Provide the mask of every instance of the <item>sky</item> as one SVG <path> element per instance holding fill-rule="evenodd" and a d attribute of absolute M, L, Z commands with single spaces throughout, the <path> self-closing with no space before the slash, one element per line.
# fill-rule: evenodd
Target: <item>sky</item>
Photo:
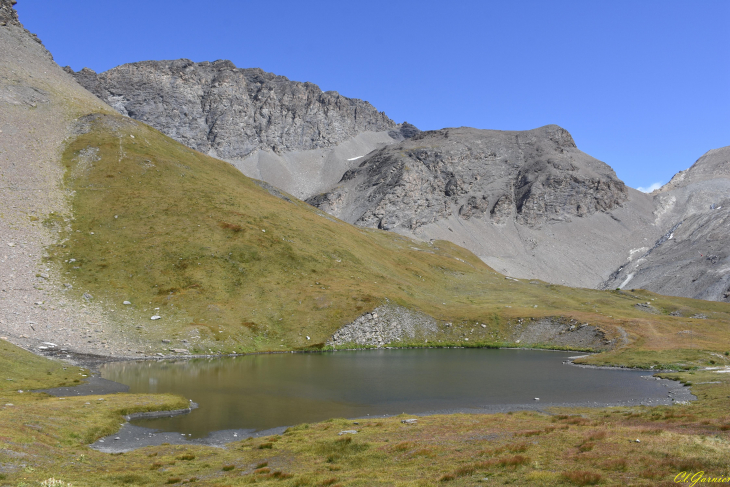
<path fill-rule="evenodd" d="M 257 67 L 299 81 L 309 81 L 349 97 L 365 99 L 398 123 L 407 121 L 424 130 L 463 126 L 503 130 L 524 130 L 555 123 L 570 131 L 579 149 L 611 165 L 627 186 L 645 188 L 667 182 L 677 172 L 688 168 L 707 150 L 730 145 L 730 0 L 603 0 L 405 1 L 173 0 L 20 0 L 16 6 L 22 23 L 41 38 L 60 66 L 87 67 L 100 72 L 128 62 L 185 58 L 197 61 L 228 59 L 239 67 Z"/>

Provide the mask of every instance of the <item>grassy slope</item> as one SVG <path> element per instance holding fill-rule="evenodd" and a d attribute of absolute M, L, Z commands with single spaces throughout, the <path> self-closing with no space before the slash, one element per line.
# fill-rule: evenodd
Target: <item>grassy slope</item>
<path fill-rule="evenodd" d="M 668 349 L 688 349 L 686 360 L 707 360 L 697 349 L 725 352 L 730 305 L 659 296 L 648 293 L 607 292 L 506 280 L 464 249 L 446 242 L 418 243 L 392 233 L 357 228 L 330 217 L 297 200 L 286 201 L 271 195 L 230 165 L 191 150 L 144 125 L 119 116 L 96 116 L 88 131 L 71 142 L 64 155 L 67 187 L 73 191 L 73 218 L 68 226 L 59 219 L 47 221 L 66 228 L 63 241 L 51 254 L 64 276 L 72 280 L 78 297 L 86 291 L 105 304 L 129 341 L 157 346 L 162 338 L 191 340 L 192 352 L 282 350 L 320 346 L 336 329 L 388 300 L 455 324 L 429 342 L 458 343 L 472 327 L 470 343 L 508 342 L 515 319 L 562 315 L 601 326 L 612 337 L 620 336 L 617 325 L 626 330 L 635 350 L 647 353 L 626 358 L 643 365 L 673 361 L 658 352 Z M 654 315 L 635 309 L 634 304 L 650 300 L 662 314 Z M 668 316 L 669 312 L 680 309 L 685 317 L 703 311 L 710 319 L 696 320 Z M 677 331 L 691 328 L 702 332 L 691 340 Z M 82 156 L 98 148 L 94 157 Z M 488 324 L 487 328 L 475 327 L 476 322 Z M 157 313 L 162 320 L 149 321 Z M 122 306 L 124 299 L 134 305 Z"/>

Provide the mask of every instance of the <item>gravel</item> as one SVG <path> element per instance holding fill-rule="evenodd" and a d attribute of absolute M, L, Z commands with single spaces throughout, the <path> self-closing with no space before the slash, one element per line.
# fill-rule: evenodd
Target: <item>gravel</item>
<path fill-rule="evenodd" d="M 51 216 L 67 219 L 70 214 L 69 196 L 61 186 L 64 170 L 60 162 L 66 140 L 72 135 L 76 117 L 92 111 L 110 111 L 54 63 L 51 55 L 33 36 L 20 26 L 0 27 L 0 199 L 3 203 L 0 209 L 0 336 L 17 345 L 33 351 L 63 356 L 62 351 L 111 356 L 132 355 L 120 332 L 113 329 L 99 304 L 89 294 L 88 301 L 79 302 L 71 298 L 66 292 L 74 286 L 56 267 L 44 259 L 45 249 L 58 241 L 58 230 L 42 224 Z M 57 347 L 50 347 L 42 342 L 53 342 Z"/>

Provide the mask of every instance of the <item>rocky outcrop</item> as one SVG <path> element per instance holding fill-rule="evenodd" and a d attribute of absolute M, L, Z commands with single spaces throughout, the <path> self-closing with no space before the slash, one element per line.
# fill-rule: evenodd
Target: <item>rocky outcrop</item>
<path fill-rule="evenodd" d="M 255 68 L 239 69 L 232 62 L 223 60 L 197 63 L 185 59 L 170 61 L 147 61 L 123 65 L 98 74 L 87 68 L 72 73 L 79 83 L 121 113 L 148 124 L 191 148 L 227 160 L 239 160 L 259 149 L 270 150 L 278 154 L 288 152 L 332 147 L 363 132 L 402 131 L 384 114 L 365 101 L 344 97 L 334 91 L 322 92 L 316 84 L 298 82 Z"/>
<path fill-rule="evenodd" d="M 546 317 L 538 319 L 518 319 L 512 330 L 511 340 L 523 346 L 528 345 L 551 345 L 585 349 L 600 350 L 613 349 L 618 344 L 616 339 L 608 339 L 604 331 L 597 327 L 588 323 L 581 323 L 575 320 L 562 317 Z"/>
<path fill-rule="evenodd" d="M 38 36 L 30 32 L 20 23 L 17 12 L 14 7 L 17 3 L 17 0 L 0 0 L 0 27 L 18 27 L 31 39 L 39 44 L 43 44 Z M 44 56 L 50 59 L 54 59 L 48 50 L 44 50 Z"/>
<path fill-rule="evenodd" d="M 362 226 L 390 230 L 400 227 L 413 231 L 420 227 L 454 215 L 464 219 L 481 218 L 501 225 L 510 216 L 519 224 L 536 227 L 548 222 L 565 221 L 618 207 L 628 196 L 627 189 L 609 166 L 579 151 L 568 132 L 554 125 L 523 132 L 509 132 L 463 128 L 422 132 L 399 144 L 389 146 L 369 155 L 359 166 L 345 173 L 340 183 L 331 191 L 312 198 L 309 202 L 334 215 Z"/>
<path fill-rule="evenodd" d="M 438 324 L 434 319 L 427 315 L 413 311 L 403 307 L 389 304 L 381 306 L 372 311 L 361 316 L 351 323 L 341 328 L 325 343 L 329 346 L 354 345 L 352 344 L 379 347 L 404 340 L 422 339 L 438 331 Z"/>
<path fill-rule="evenodd" d="M 16 10 L 14 9 L 14 5 L 18 3 L 16 0 L 0 0 L 0 26 L 14 25 L 22 27 L 22 24 L 20 24 Z"/>

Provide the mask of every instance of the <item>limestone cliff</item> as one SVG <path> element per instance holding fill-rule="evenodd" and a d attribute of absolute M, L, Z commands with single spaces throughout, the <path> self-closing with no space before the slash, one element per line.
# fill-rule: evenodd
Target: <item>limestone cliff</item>
<path fill-rule="evenodd" d="M 369 155 L 359 166 L 346 172 L 339 185 L 327 193 L 311 198 L 309 202 L 332 214 L 362 226 L 391 230 L 399 226 L 412 230 L 455 214 L 464 219 L 480 218 L 495 225 L 502 225 L 512 218 L 520 224 L 536 227 L 548 222 L 563 221 L 618 207 L 628 196 L 627 189 L 609 166 L 579 151 L 569 133 L 558 126 L 552 125 L 529 131 L 515 132 L 462 128 L 423 132 L 399 144 L 386 147 Z"/>
<path fill-rule="evenodd" d="M 288 152 L 333 147 L 364 132 L 382 132 L 396 129 L 396 124 L 366 101 L 344 97 L 333 91 L 322 92 L 318 86 L 308 82 L 298 82 L 255 68 L 239 69 L 231 61 L 199 62 L 180 59 L 172 61 L 149 61 L 126 64 L 98 74 L 87 68 L 75 73 L 67 67 L 80 84 L 121 113 L 146 123 L 192 148 L 228 160 L 241 160 L 258 149 L 270 150 L 278 154 Z"/>

